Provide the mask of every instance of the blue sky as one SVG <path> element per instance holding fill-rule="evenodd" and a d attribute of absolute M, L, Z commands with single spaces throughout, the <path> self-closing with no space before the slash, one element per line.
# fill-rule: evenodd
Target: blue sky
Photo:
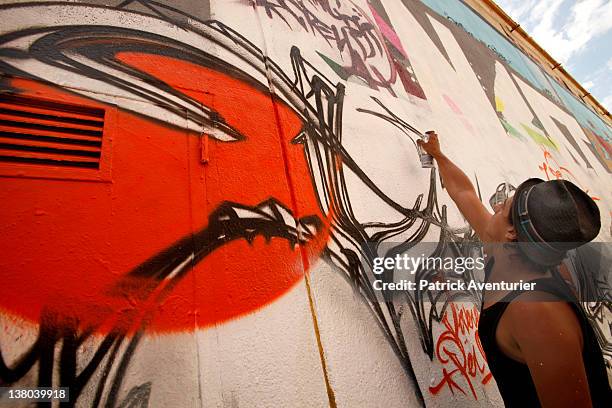
<path fill-rule="evenodd" d="M 612 0 L 494 0 L 498 5 L 509 15 L 554 58 L 563 64 L 564 68 L 608 110 L 612 112 Z"/>

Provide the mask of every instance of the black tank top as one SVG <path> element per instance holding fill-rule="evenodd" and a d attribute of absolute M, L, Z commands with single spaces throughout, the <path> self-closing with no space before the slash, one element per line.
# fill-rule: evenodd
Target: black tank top
<path fill-rule="evenodd" d="M 525 291 L 517 290 L 509 293 L 503 299 L 481 311 L 478 327 L 479 336 L 486 356 L 490 371 L 495 379 L 506 407 L 541 407 L 537 394 L 528 366 L 513 359 L 504 354 L 498 346 L 495 337 L 496 330 L 499 322 L 509 303 Z M 612 392 L 609 385 L 603 355 L 595 334 L 582 308 L 567 285 L 561 279 L 553 278 L 544 278 L 531 281 L 536 283 L 535 290 L 551 293 L 563 299 L 574 299 L 574 301 L 568 302 L 578 317 L 582 331 L 583 339 L 583 349 L 582 354 L 593 407 L 609 407 L 612 403 Z M 485 276 L 489 275 L 494 260 L 492 258 L 485 268 Z"/>

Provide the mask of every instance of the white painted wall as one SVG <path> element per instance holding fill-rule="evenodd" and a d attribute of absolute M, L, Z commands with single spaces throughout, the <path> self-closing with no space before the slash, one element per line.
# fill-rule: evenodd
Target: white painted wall
<path fill-rule="evenodd" d="M 422 331 L 400 301 L 395 306 L 402 311 L 397 336 L 405 346 L 409 365 L 399 357 L 381 324 L 392 322 L 387 311 L 382 320 L 372 310 L 376 307 L 355 290 L 346 274 L 325 259 L 307 259 L 308 265 L 297 265 L 298 272 L 308 270 L 308 275 L 281 297 L 251 313 L 207 327 L 198 327 L 196 314 L 193 327 L 188 332 L 164 333 L 146 331 L 133 353 L 119 388 L 115 406 L 129 398 L 129 391 L 150 382 L 149 407 L 400 407 L 420 405 L 419 392 L 427 406 L 446 407 L 503 406 L 493 379 L 483 384 L 488 372 L 481 355 L 475 350 L 474 329 L 458 337 L 483 365 L 483 371 L 467 375 L 451 374 L 458 388 L 447 386 L 432 391 L 456 365 L 427 356 L 421 343 Z M 346 86 L 342 122 L 342 146 L 363 172 L 387 197 L 407 209 L 430 188 L 430 172 L 420 167 L 416 150 L 405 134 L 392 125 L 358 109 L 382 112 L 373 96 L 401 118 L 420 130 L 437 129 L 444 150 L 472 179 L 477 179 L 485 202 L 501 181 L 516 185 L 530 177 L 547 177 L 542 170 L 544 148 L 526 135 L 523 140 L 507 135 L 472 63 L 462 47 L 482 47 L 482 56 L 491 58 L 495 96 L 504 102 L 503 114 L 510 124 L 524 133 L 520 124 L 531 124 L 535 114 L 560 149 L 547 150 L 555 164 L 570 170 L 572 180 L 598 198 L 603 221 L 598 241 L 611 241 L 612 176 L 584 145 L 590 141 L 568 109 L 556 105 L 504 64 L 493 60 L 492 53 L 471 37 L 458 34 L 461 30 L 422 5 L 414 7 L 420 18 L 428 21 L 448 55 L 451 66 L 414 14 L 399 1 L 382 1 L 426 99 L 407 93 L 398 78 L 392 86 L 395 95 L 384 89 L 374 90 L 357 77 L 342 78 L 323 60 L 321 54 L 340 63 L 349 63 L 351 55 L 300 24 L 279 6 L 293 1 L 269 1 L 280 7 L 267 14 L 265 8 L 254 6 L 251 1 L 211 1 L 207 17 L 220 21 L 247 39 L 292 79 L 291 47 L 298 47 L 301 55 L 334 84 L 341 83 Z M 243 59 L 244 49 L 233 55 L 226 46 L 232 42 L 222 35 L 226 44 L 213 44 L 196 15 L 182 27 L 158 19 L 143 7 L 120 11 L 109 8 L 72 9 L 70 3 L 32 10 L 9 8 L 15 1 L 2 1 L 0 35 L 31 26 L 61 26 L 73 23 L 138 28 L 201 49 L 248 73 L 295 109 L 300 105 L 286 97 L 276 75 L 256 71 L 265 65 Z M 81 96 L 189 130 L 213 133 L 217 130 L 193 122 L 133 94 L 58 67 L 51 68 L 39 60 L 6 56 L 3 61 Z M 402 221 L 403 216 L 368 187 L 345 163 L 346 189 L 356 221 L 389 223 Z M 38 325 L 18 318 L 8 309 L 0 313 L 0 344 L 4 361 L 12 368 L 35 341 Z M 88 407 L 94 402 L 97 384 L 104 380 L 106 357 L 101 360 L 75 405 Z M 465 222 L 436 178 L 438 204 L 448 206 L 448 224 L 455 229 L 465 228 Z M 83 370 L 104 337 L 94 335 L 79 349 L 77 373 Z M 342 1 L 342 12 L 357 14 L 376 24 L 367 0 Z M 588 170 L 550 117 L 566 125 L 594 168 Z M 391 74 L 388 49 L 368 61 L 370 73 L 376 68 L 384 78 Z M 14 388 L 37 385 L 36 364 L 21 379 L 9 385 Z M 303 1 L 314 16 L 329 24 L 339 24 L 324 9 Z M 339 251 L 339 243 L 348 244 L 340 226 L 331 224 L 339 242 L 328 242 L 331 251 Z M 447 327 L 442 321 L 431 326 L 434 346 Z M 441 229 L 433 224 L 422 241 L 436 242 Z M 456 303 L 457 310 L 473 310 L 472 302 Z M 34 37 L 11 45 L 25 50 Z M 287 185 L 298 200 L 303 195 L 290 181 Z M 455 323 L 449 308 L 446 323 L 453 327 Z M 609 309 L 600 324 L 604 327 L 610 318 Z M 407 236 L 419 229 L 419 223 L 403 234 Z M 374 24 L 376 37 L 381 40 L 381 28 Z M 127 339 L 117 353 L 126 354 Z M 116 74 L 133 82 L 130 74 Z M 142 81 L 141 85 L 153 90 L 154 86 Z M 322 179 L 313 181 L 321 191 Z M 59 360 L 60 342 L 54 356 Z"/>

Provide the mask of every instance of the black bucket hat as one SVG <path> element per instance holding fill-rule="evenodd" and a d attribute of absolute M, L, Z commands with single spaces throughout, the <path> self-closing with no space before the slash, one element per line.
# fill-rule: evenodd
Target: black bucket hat
<path fill-rule="evenodd" d="M 566 255 L 568 250 L 573 249 L 590 241 L 598 235 L 601 225 L 599 209 L 593 199 L 573 183 L 565 180 L 556 180 L 546 181 L 536 178 L 531 178 L 522 183 L 515 192 L 512 207 L 512 221 L 517 234 L 520 249 L 529 259 L 538 264 L 546 266 L 553 266 L 559 264 Z"/>

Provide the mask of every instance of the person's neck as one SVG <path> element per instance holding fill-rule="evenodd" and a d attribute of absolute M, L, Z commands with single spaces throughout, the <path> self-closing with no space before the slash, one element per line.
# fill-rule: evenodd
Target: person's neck
<path fill-rule="evenodd" d="M 540 278 L 551 276 L 549 271 L 544 272 L 540 270 L 527 260 L 524 257 L 517 248 L 509 248 L 501 243 L 499 243 L 497 248 L 492 254 L 495 258 L 495 265 L 488 280 L 490 282 L 511 282 L 528 281 Z"/>

